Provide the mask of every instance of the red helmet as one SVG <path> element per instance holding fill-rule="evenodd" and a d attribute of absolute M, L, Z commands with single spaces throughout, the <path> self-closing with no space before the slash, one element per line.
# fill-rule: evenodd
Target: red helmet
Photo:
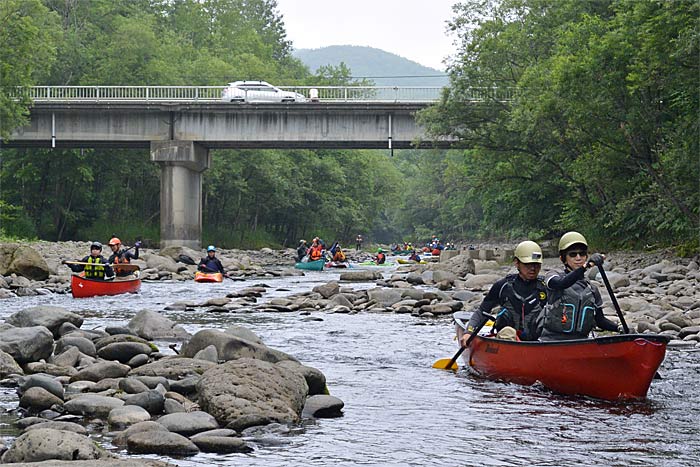
<path fill-rule="evenodd" d="M 116 237 L 113 237 L 109 242 L 109 244 L 110 246 L 115 245 L 120 245 L 121 243 L 120 239 Z"/>

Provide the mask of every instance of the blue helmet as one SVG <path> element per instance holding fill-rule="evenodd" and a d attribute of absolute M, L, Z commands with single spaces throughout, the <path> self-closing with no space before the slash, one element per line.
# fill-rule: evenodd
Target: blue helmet
<path fill-rule="evenodd" d="M 214 245 L 209 245 L 207 248 L 207 252 L 212 251 L 216 251 L 216 249 Z"/>

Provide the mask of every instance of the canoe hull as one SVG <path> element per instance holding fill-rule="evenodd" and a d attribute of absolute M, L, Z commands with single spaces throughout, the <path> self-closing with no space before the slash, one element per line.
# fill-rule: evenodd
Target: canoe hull
<path fill-rule="evenodd" d="M 202 283 L 219 283 L 223 281 L 223 273 L 209 273 L 201 272 L 197 271 L 195 274 L 194 281 Z"/>
<path fill-rule="evenodd" d="M 295 264 L 295 268 L 303 270 L 309 270 L 322 271 L 324 267 L 325 261 L 324 259 L 320 259 L 320 260 L 304 262 L 299 262 Z"/>
<path fill-rule="evenodd" d="M 84 298 L 96 296 L 117 295 L 127 293 L 135 293 L 139 291 L 141 286 L 141 280 L 137 277 L 133 279 L 121 280 L 117 279 L 109 281 L 104 281 L 84 278 L 80 275 L 71 275 L 71 292 L 74 298 Z"/>
<path fill-rule="evenodd" d="M 325 264 L 326 269 L 327 268 L 348 268 L 349 264 L 346 262 L 338 262 L 332 261 Z"/>
<path fill-rule="evenodd" d="M 426 264 L 428 263 L 424 260 L 422 260 L 419 262 L 412 260 L 410 260 L 398 258 L 396 261 L 400 264 Z"/>
<path fill-rule="evenodd" d="M 644 399 L 657 370 L 664 359 L 668 337 L 659 335 L 626 334 L 572 341 L 526 342 L 506 341 L 484 336 L 477 336 L 464 354 L 464 359 L 477 375 L 490 379 L 528 385 L 539 382 L 552 391 L 569 395 L 580 395 L 607 400 L 625 400 Z"/>

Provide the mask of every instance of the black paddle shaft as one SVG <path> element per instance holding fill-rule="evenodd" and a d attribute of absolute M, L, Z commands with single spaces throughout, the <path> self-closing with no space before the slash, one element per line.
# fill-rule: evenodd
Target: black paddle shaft
<path fill-rule="evenodd" d="M 597 266 L 615 309 L 623 327 L 624 333 L 627 334 L 630 332 L 621 310 L 613 291 L 602 264 Z"/>
<path fill-rule="evenodd" d="M 460 348 L 445 367 L 449 370 L 459 357 L 475 338 L 477 334 L 484 326 L 489 320 L 495 320 L 495 318 L 489 315 L 485 315 L 485 319 L 474 329 L 471 335 L 467 341 L 464 346 L 460 347 Z"/>

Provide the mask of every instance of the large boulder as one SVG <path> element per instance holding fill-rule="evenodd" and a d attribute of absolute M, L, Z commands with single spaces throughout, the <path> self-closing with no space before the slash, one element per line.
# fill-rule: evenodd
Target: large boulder
<path fill-rule="evenodd" d="M 1 350 L 11 355 L 17 363 L 21 364 L 38 361 L 42 359 L 46 360 L 52 355 L 54 341 L 52 333 L 45 326 L 35 326 L 33 327 L 11 327 L 0 331 L 0 350 Z"/>
<path fill-rule="evenodd" d="M 0 351 L 0 379 L 6 377 L 11 374 L 24 374 L 23 370 L 17 363 L 11 355 L 1 350 Z"/>
<path fill-rule="evenodd" d="M 166 317 L 156 312 L 148 310 L 141 310 L 134 316 L 128 324 L 129 330 L 135 334 L 147 340 L 164 339 L 181 339 L 190 335 L 182 327 Z"/>
<path fill-rule="evenodd" d="M 274 363 L 284 360 L 296 360 L 295 358 L 283 352 L 272 349 L 262 344 L 247 340 L 234 335 L 216 330 L 201 330 L 194 335 L 190 340 L 182 346 L 181 353 L 182 356 L 192 358 L 200 351 L 211 345 L 216 347 L 218 359 L 227 361 L 242 358 L 253 358 L 267 361 Z"/>
<path fill-rule="evenodd" d="M 386 307 L 389 307 L 398 302 L 401 301 L 402 297 L 401 291 L 394 289 L 379 288 L 376 288 L 368 290 L 368 295 L 369 299 L 381 304 Z"/>
<path fill-rule="evenodd" d="M 0 245 L 0 275 L 5 276 L 15 274 L 34 280 L 42 281 L 48 279 L 50 272 L 47 264 L 37 251 L 28 246 L 14 243 Z"/>
<path fill-rule="evenodd" d="M 239 430 L 255 425 L 267 424 L 272 422 L 289 423 L 299 422 L 308 390 L 308 386 L 304 378 L 297 372 L 276 364 L 256 359 L 243 358 L 218 365 L 207 370 L 198 383 L 199 403 L 202 409 L 214 416 L 221 424 L 233 429 Z"/>
<path fill-rule="evenodd" d="M 38 462 L 49 460 L 88 460 L 112 457 L 109 453 L 100 447 L 88 437 L 70 431 L 58 430 L 46 428 L 40 428 L 26 432 L 17 438 L 12 446 L 2 457 L 2 463 Z"/>
<path fill-rule="evenodd" d="M 184 270 L 187 270 L 187 268 L 184 264 L 176 262 L 172 257 L 152 254 L 148 256 L 146 263 L 148 268 L 153 268 L 157 269 L 161 271 L 167 271 L 173 273 L 177 273 Z"/>
<path fill-rule="evenodd" d="M 346 271 L 341 273 L 339 279 L 342 281 L 357 282 L 372 281 L 383 278 L 382 272 L 370 270 L 355 270 L 353 271 Z"/>
<path fill-rule="evenodd" d="M 21 310 L 13 314 L 6 319 L 7 323 L 17 327 L 21 327 L 44 326 L 50 330 L 56 339 L 60 336 L 58 332 L 62 324 L 68 322 L 79 328 L 83 322 L 83 318 L 61 307 L 43 305 Z"/>

